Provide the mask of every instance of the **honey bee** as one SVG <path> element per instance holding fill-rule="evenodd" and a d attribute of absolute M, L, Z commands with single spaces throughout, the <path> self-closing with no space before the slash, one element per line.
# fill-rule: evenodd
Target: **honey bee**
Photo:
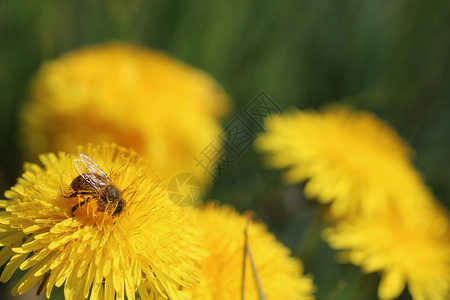
<path fill-rule="evenodd" d="M 125 206 L 125 202 L 122 197 L 120 190 L 115 186 L 109 178 L 97 164 L 88 156 L 84 154 L 80 154 L 80 159 L 75 159 L 73 162 L 75 168 L 79 175 L 73 179 L 70 186 L 74 192 L 68 197 L 73 197 L 84 194 L 90 196 L 85 200 L 73 206 L 71 211 L 73 216 L 76 209 L 85 204 L 89 201 L 94 198 L 97 200 L 98 210 L 102 212 L 106 211 L 111 213 L 114 216 L 119 215 L 123 210 Z"/>

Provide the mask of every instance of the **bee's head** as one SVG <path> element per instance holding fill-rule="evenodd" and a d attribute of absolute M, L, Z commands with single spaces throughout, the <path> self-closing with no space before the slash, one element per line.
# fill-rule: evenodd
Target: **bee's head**
<path fill-rule="evenodd" d="M 125 201 L 122 199 L 120 199 L 112 215 L 115 216 L 120 214 L 123 210 L 125 206 Z"/>

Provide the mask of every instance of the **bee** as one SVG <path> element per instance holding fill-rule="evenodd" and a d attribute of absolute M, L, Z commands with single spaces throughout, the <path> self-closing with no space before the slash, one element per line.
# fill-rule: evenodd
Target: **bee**
<path fill-rule="evenodd" d="M 80 202 L 73 206 L 71 212 L 73 217 L 76 209 L 85 204 L 89 201 L 94 198 L 97 200 L 98 210 L 102 212 L 106 211 L 111 213 L 114 216 L 119 215 L 123 210 L 125 206 L 125 202 L 122 197 L 121 192 L 112 182 L 108 176 L 103 171 L 90 157 L 84 154 L 80 154 L 80 159 L 75 159 L 73 162 L 75 168 L 79 175 L 73 179 L 70 186 L 74 192 L 68 198 L 84 194 L 90 196 L 85 200 Z"/>

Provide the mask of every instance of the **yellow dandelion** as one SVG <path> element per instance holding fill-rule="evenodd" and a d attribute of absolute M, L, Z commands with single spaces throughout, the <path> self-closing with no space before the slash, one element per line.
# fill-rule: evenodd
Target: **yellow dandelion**
<path fill-rule="evenodd" d="M 175 299 L 186 299 L 187 295 L 179 287 L 188 287 L 196 282 L 199 237 L 181 208 L 170 201 L 157 176 L 147 169 L 145 162 L 133 151 L 113 145 L 104 144 L 96 147 L 79 148 L 79 155 L 65 153 L 40 155 L 43 167 L 33 164 L 25 164 L 25 171 L 15 186 L 4 194 L 9 200 L 2 200 L 0 204 L 5 210 L 0 212 L 0 263 L 6 265 L 0 277 L 1 282 L 7 282 L 17 269 L 28 270 L 13 289 L 11 294 L 22 294 L 39 283 L 49 299 L 53 286 L 64 286 L 65 299 L 125 299 L 135 299 L 135 292 L 145 299 L 157 297 Z M 91 176 L 83 182 L 78 175 Z M 74 165 L 81 169 L 80 173 L 76 172 Z M 111 183 L 114 190 L 108 189 Z M 83 163 L 89 167 L 83 169 Z"/>
<path fill-rule="evenodd" d="M 294 111 L 267 120 L 266 125 L 267 131 L 256 142 L 259 148 L 269 153 L 269 163 L 276 168 L 289 168 L 285 175 L 287 183 L 296 183 L 308 180 L 305 186 L 305 194 L 311 198 L 315 198 L 323 204 L 330 204 L 332 214 L 337 217 L 361 213 L 365 215 L 386 209 L 399 199 L 409 199 L 402 202 L 414 202 L 413 199 L 421 200 L 428 191 L 423 189 L 420 176 L 411 165 L 410 160 L 412 152 L 403 140 L 386 124 L 370 113 L 354 111 L 346 107 L 332 106 L 320 112 L 308 111 Z"/>
<path fill-rule="evenodd" d="M 221 129 L 218 118 L 227 112 L 228 102 L 226 95 L 219 85 L 208 75 L 176 60 L 163 53 L 116 42 L 84 48 L 48 62 L 41 67 L 32 85 L 29 102 L 24 106 L 22 116 L 23 144 L 28 151 L 35 154 L 51 151 L 63 151 L 74 152 L 78 144 L 113 142 L 128 148 L 132 148 L 145 158 L 168 180 L 178 173 L 192 173 L 200 179 L 209 180 L 203 169 L 197 166 L 194 158 L 212 142 L 218 147 L 221 146 L 219 136 Z"/>
<path fill-rule="evenodd" d="M 361 267 L 367 273 L 379 271 L 382 275 L 378 290 L 378 294 L 381 299 L 393 299 L 399 296 L 407 284 L 410 293 L 415 300 L 440 300 L 449 299 L 450 295 L 450 223 L 447 212 L 431 204 L 413 215 L 394 210 L 375 216 L 364 218 L 356 218 L 340 222 L 335 227 L 324 231 L 324 236 L 333 248 L 344 250 L 339 257 L 342 262 L 350 262 Z"/>
<path fill-rule="evenodd" d="M 251 214 L 240 215 L 232 208 L 228 206 L 219 207 L 213 204 L 209 204 L 202 208 L 198 209 L 194 212 L 199 228 L 203 231 L 204 243 L 204 248 L 209 251 L 209 255 L 201 264 L 203 271 L 202 279 L 198 285 L 193 287 L 193 299 L 241 299 L 244 245 L 244 232 Z M 291 257 L 288 249 L 279 243 L 273 235 L 269 233 L 263 223 L 251 222 L 248 228 L 248 241 L 263 291 L 267 299 L 313 299 L 314 286 L 310 277 L 303 275 L 303 269 L 300 261 Z M 244 288 L 246 300 L 259 299 L 249 259 L 247 259 Z"/>

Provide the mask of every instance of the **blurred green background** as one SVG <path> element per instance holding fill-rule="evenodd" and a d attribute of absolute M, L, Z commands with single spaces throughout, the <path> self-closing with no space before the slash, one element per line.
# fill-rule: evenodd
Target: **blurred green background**
<path fill-rule="evenodd" d="M 0 4 L 0 185 L 2 191 L 13 185 L 22 168 L 17 137 L 17 115 L 22 103 L 27 97 L 27 85 L 42 62 L 84 45 L 99 43 L 114 39 L 160 49 L 213 75 L 234 99 L 234 109 L 228 121 L 263 89 L 282 108 L 317 108 L 329 103 L 343 103 L 374 112 L 394 126 L 416 151 L 416 165 L 440 201 L 450 207 L 450 150 L 450 2 L 446 0 L 366 0 L 234 1 L 217 0 L 171 1 L 118 0 L 98 1 L 22 1 L 2 0 Z M 321 207 L 300 197 L 302 186 L 284 187 L 280 184 L 280 173 L 264 167 L 262 156 L 251 148 L 221 176 L 208 193 L 208 197 L 234 204 L 240 211 L 251 209 L 256 211 L 281 241 L 303 260 L 306 272 L 314 275 L 317 299 L 376 299 L 377 275 L 362 276 L 358 268 L 348 265 L 337 265 L 333 259 L 334 252 L 318 236 L 325 225 L 320 219 Z M 6 299 L 13 284 L 2 285 L 1 299 Z M 408 293 L 404 292 L 400 299 L 410 299 Z M 22 298 L 34 299 L 31 292 Z"/>

